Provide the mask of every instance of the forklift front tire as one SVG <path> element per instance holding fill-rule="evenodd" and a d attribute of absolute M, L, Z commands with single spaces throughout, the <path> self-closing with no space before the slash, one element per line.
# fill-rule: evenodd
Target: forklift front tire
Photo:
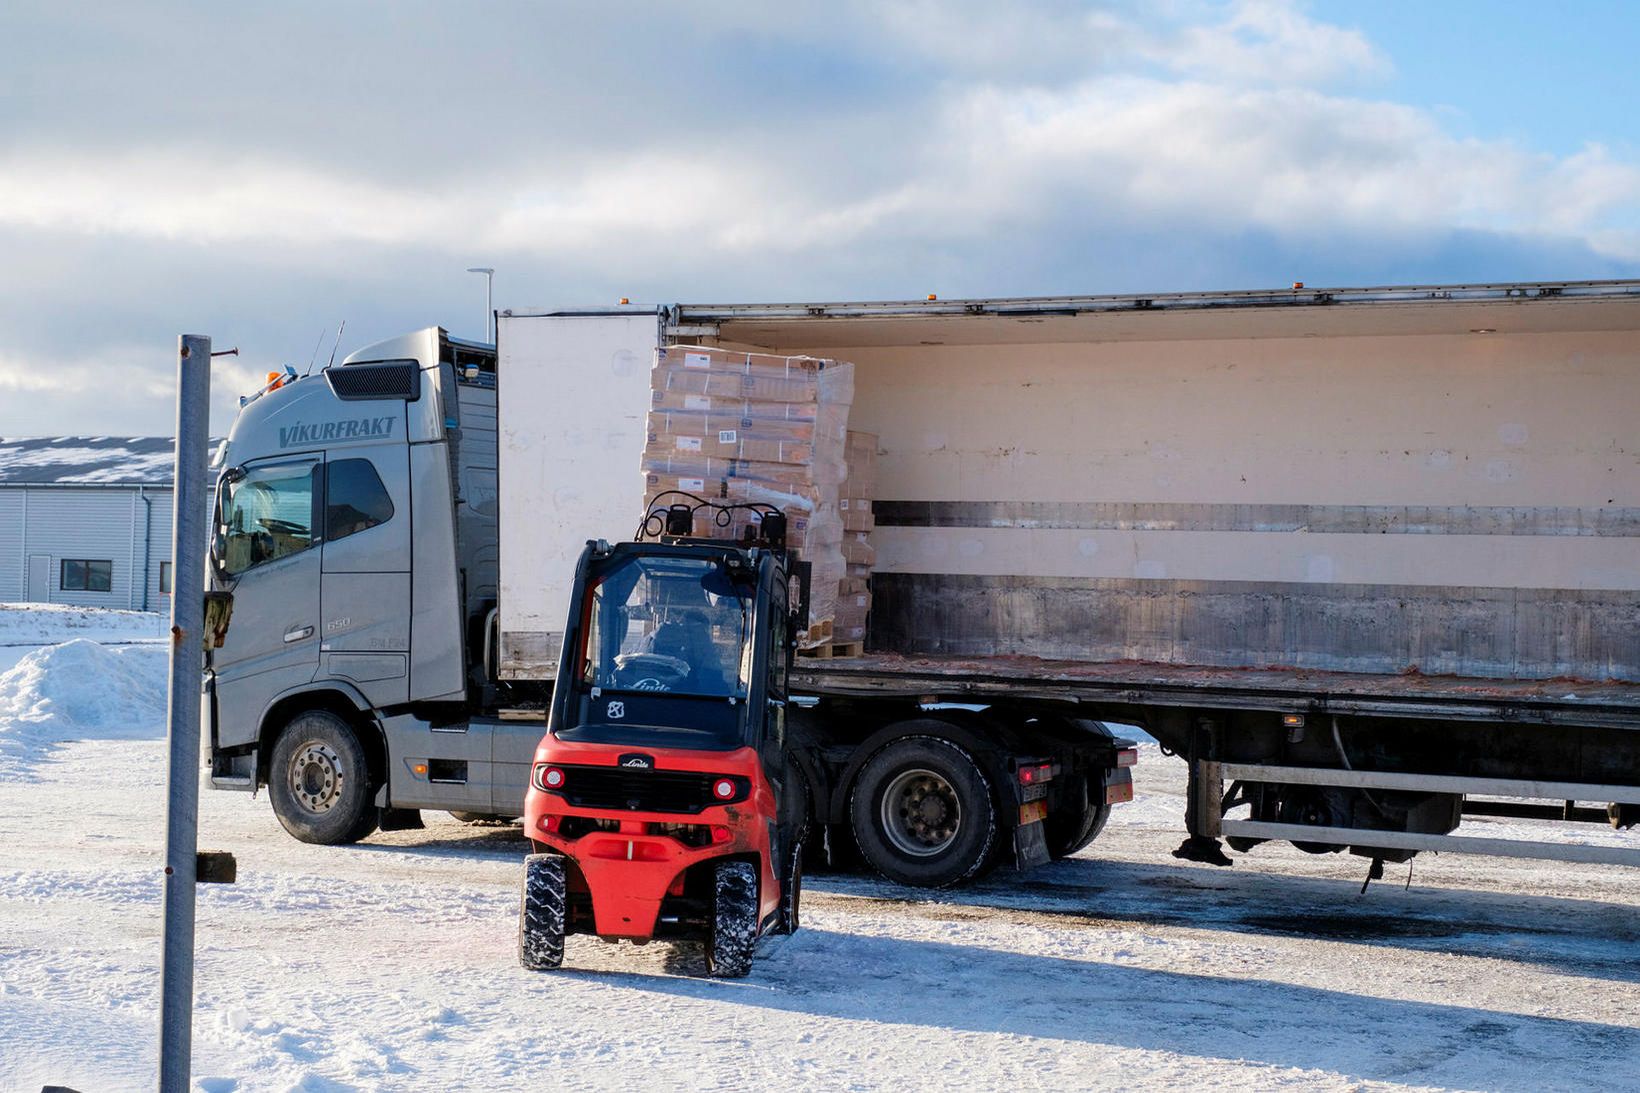
<path fill-rule="evenodd" d="M 521 966 L 530 970 L 548 970 L 560 968 L 563 960 L 566 922 L 566 878 L 564 858 L 556 854 L 533 854 L 526 857 L 522 886 L 519 928 L 519 958 Z"/>
<path fill-rule="evenodd" d="M 707 974 L 720 978 L 742 978 L 750 972 L 759 924 L 758 878 L 755 866 L 745 861 L 723 861 L 715 866 L 711 931 L 706 946 Z"/>

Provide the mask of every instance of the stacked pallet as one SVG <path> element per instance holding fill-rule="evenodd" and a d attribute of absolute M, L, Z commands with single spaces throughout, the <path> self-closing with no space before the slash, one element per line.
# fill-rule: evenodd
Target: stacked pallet
<path fill-rule="evenodd" d="M 658 350 L 651 383 L 652 400 L 643 465 L 646 503 L 676 501 L 659 495 L 675 490 L 716 501 L 755 502 L 777 508 L 788 517 L 788 541 L 811 566 L 810 628 L 798 638 L 800 648 L 816 647 L 832 641 L 838 591 L 846 577 L 841 491 L 846 472 L 847 418 L 853 395 L 853 365 L 832 360 L 739 352 L 699 346 L 672 346 Z M 697 510 L 694 535 L 739 540 L 760 517 L 754 510 Z"/>
<path fill-rule="evenodd" d="M 871 506 L 877 492 L 876 475 L 878 435 L 850 430 L 847 434 L 845 449 L 846 472 L 839 506 L 843 529 L 842 552 L 845 564 L 844 577 L 840 583 L 833 635 L 834 644 L 854 646 L 842 651 L 846 655 L 858 654 L 863 648 L 871 603 L 870 576 L 875 560 L 875 550 L 871 540 L 876 520 Z"/>

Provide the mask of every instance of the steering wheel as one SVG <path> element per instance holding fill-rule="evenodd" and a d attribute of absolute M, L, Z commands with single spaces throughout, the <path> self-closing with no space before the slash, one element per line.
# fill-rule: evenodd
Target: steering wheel
<path fill-rule="evenodd" d="M 637 652 L 617 655 L 615 681 L 617 686 L 642 691 L 670 691 L 690 676 L 692 670 L 687 662 L 679 658 L 657 653 Z"/>

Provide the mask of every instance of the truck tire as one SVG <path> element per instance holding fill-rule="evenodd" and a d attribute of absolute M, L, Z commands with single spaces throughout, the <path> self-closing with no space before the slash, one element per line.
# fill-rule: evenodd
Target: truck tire
<path fill-rule="evenodd" d="M 1092 842 L 1104 828 L 1110 816 L 1110 805 L 1094 803 L 1093 793 L 1103 794 L 1085 781 L 1084 802 L 1079 806 L 1049 812 L 1044 822 L 1044 834 L 1050 855 L 1055 861 L 1071 856 Z"/>
<path fill-rule="evenodd" d="M 522 967 L 531 970 L 548 970 L 560 968 L 563 959 L 566 927 L 567 891 L 564 858 L 556 854 L 531 854 L 525 858 L 519 922 L 519 960 Z"/>
<path fill-rule="evenodd" d="M 714 891 L 711 927 L 706 947 L 707 974 L 721 978 L 745 977 L 751 969 L 754 949 L 758 934 L 759 908 L 757 871 L 752 863 L 741 861 L 723 861 L 714 868 Z"/>
<path fill-rule="evenodd" d="M 849 811 L 852 829 L 863 856 L 873 868 L 890 880 L 918 887 L 948 887 L 976 877 L 989 865 L 997 839 L 997 817 L 989 781 L 969 753 L 952 742 L 932 736 L 915 736 L 895 740 L 871 757 L 863 766 L 852 789 Z"/>
<path fill-rule="evenodd" d="M 372 798 L 367 756 L 354 729 L 343 718 L 324 710 L 312 710 L 296 715 L 281 732 L 275 744 L 269 765 L 269 797 L 276 816 L 287 832 L 300 841 L 323 845 L 339 845 L 357 842 L 376 830 L 380 813 Z"/>
<path fill-rule="evenodd" d="M 774 932 L 783 935 L 791 935 L 799 929 L 804 850 L 802 840 L 798 839 L 787 849 L 785 866 L 781 873 L 781 895 L 779 920 Z"/>

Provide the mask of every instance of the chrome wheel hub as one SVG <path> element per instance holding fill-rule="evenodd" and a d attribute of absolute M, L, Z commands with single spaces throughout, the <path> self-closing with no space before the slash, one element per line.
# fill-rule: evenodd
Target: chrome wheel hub
<path fill-rule="evenodd" d="M 891 781 L 883 793 L 881 808 L 881 826 L 890 843 L 900 852 L 917 857 L 929 857 L 946 850 L 953 842 L 961 823 L 961 809 L 956 790 L 940 775 L 925 768 L 903 771 Z"/>
<path fill-rule="evenodd" d="M 337 753 L 322 741 L 308 741 L 301 745 L 293 755 L 288 768 L 288 783 L 292 794 L 298 804 L 307 811 L 317 814 L 325 813 L 336 804 L 341 797 L 345 781 L 343 765 Z"/>

